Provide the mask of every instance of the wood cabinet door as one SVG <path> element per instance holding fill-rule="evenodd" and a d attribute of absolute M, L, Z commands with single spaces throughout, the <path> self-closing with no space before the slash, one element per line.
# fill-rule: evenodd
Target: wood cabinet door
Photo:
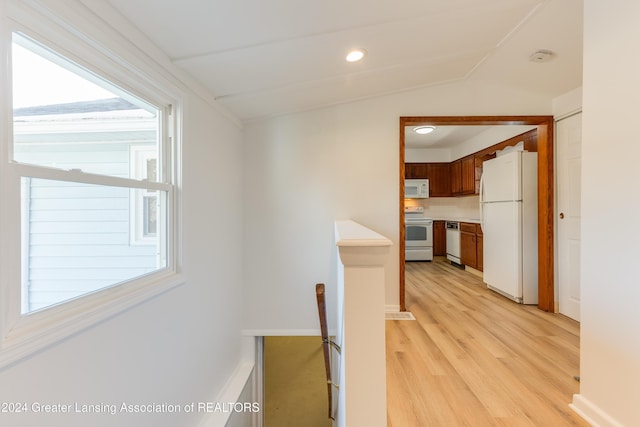
<path fill-rule="evenodd" d="M 446 226 L 444 221 L 437 220 L 433 222 L 433 256 L 446 256 Z"/>
<path fill-rule="evenodd" d="M 461 194 L 462 192 L 461 160 L 456 160 L 450 164 L 451 182 L 451 191 L 453 195 Z"/>
<path fill-rule="evenodd" d="M 471 155 L 461 159 L 461 184 L 460 182 L 461 189 L 460 194 L 475 194 L 475 155 Z"/>
<path fill-rule="evenodd" d="M 475 188 L 474 192 L 475 194 L 479 194 L 480 184 L 483 168 L 482 170 L 483 163 L 483 159 L 479 157 L 476 156 L 474 160 L 475 166 L 474 176 L 475 180 Z"/>
<path fill-rule="evenodd" d="M 475 269 L 477 265 L 477 255 L 476 238 L 476 234 L 474 233 L 465 232 L 461 231 L 460 234 L 461 261 L 462 265 L 467 265 Z"/>
<path fill-rule="evenodd" d="M 476 236 L 476 263 L 477 263 L 476 267 L 479 271 L 483 271 L 483 235 L 479 234 L 477 235 Z"/>
<path fill-rule="evenodd" d="M 428 163 L 405 163 L 405 179 L 428 179 Z"/>
<path fill-rule="evenodd" d="M 430 197 L 451 197 L 451 163 L 428 163 L 428 175 L 430 187 Z"/>

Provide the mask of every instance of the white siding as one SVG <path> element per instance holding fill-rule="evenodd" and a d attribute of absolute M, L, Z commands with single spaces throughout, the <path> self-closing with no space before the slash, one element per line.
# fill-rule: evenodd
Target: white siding
<path fill-rule="evenodd" d="M 29 311 L 40 309 L 153 271 L 157 268 L 156 245 L 132 244 L 130 233 L 131 192 L 128 188 L 106 187 L 66 182 L 32 179 L 29 186 L 28 212 L 22 216 L 28 223 L 28 265 L 25 279 L 28 289 Z M 130 153 L 129 144 L 124 143 L 72 145 L 53 143 L 46 145 L 29 146 L 22 145 L 19 157 L 26 162 L 48 163 L 64 169 L 84 169 L 92 162 L 91 169 L 96 172 L 96 159 L 105 159 L 99 166 L 106 175 L 128 176 L 130 169 Z"/>

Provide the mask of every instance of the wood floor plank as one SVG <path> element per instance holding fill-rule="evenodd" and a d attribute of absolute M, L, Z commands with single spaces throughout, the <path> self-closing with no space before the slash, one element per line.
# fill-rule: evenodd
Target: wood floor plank
<path fill-rule="evenodd" d="M 437 348 L 430 337 L 418 322 L 408 321 L 397 321 L 398 330 L 404 338 L 403 345 L 396 347 L 397 351 L 411 353 L 419 357 L 431 375 L 450 375 L 455 373 L 455 371 L 445 356 Z"/>
<path fill-rule="evenodd" d="M 414 314 L 416 321 L 387 321 L 387 373 L 388 425 L 396 427 L 453 426 L 589 426 L 568 407 L 573 395 L 579 392 L 579 384 L 572 376 L 579 374 L 579 323 L 560 315 L 543 312 L 534 307 L 517 304 L 486 288 L 479 277 L 452 266 L 441 257 L 432 262 L 406 263 L 406 300 L 408 310 Z"/>

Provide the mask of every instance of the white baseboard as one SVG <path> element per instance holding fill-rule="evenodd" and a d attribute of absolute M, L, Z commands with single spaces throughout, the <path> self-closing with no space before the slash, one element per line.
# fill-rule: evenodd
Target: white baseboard
<path fill-rule="evenodd" d="M 590 424 L 593 426 L 602 427 L 624 427 L 624 426 L 592 402 L 580 394 L 575 394 L 573 397 L 573 403 L 568 406 L 573 410 Z"/>
<path fill-rule="evenodd" d="M 387 313 L 391 313 L 400 312 L 400 306 L 398 305 L 392 305 L 388 304 L 386 305 L 385 306 L 385 312 Z"/>
<path fill-rule="evenodd" d="M 201 427 L 225 427 L 231 417 L 235 412 L 229 408 L 228 402 L 240 402 L 243 392 L 251 380 L 255 365 L 252 361 L 240 361 L 235 370 L 219 395 L 210 403 L 222 405 L 222 409 L 207 414 L 202 420 L 199 425 Z"/>
<path fill-rule="evenodd" d="M 385 320 L 416 320 L 412 313 L 410 311 L 406 311 L 404 312 L 386 312 L 385 315 Z"/>
<path fill-rule="evenodd" d="M 262 342 L 256 337 L 244 337 L 243 342 L 241 359 L 220 392 L 212 402 L 206 402 L 213 405 L 220 404 L 221 410 L 215 408 L 214 412 L 208 412 L 200 422 L 199 427 L 225 427 L 243 425 L 261 426 L 263 398 L 262 393 Z M 230 403 L 237 403 L 246 404 L 253 405 L 249 408 L 230 407 Z"/>
<path fill-rule="evenodd" d="M 274 336 L 321 336 L 321 332 L 319 328 L 317 329 L 248 329 L 242 330 L 242 335 L 245 336 L 261 337 Z M 335 334 L 335 331 L 329 330 L 329 335 Z"/>

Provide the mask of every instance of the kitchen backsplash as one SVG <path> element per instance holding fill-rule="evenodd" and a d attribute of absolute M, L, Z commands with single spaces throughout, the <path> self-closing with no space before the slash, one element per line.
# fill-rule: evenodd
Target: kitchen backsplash
<path fill-rule="evenodd" d="M 424 216 L 434 218 L 465 218 L 470 219 L 475 218 L 479 218 L 479 196 L 468 196 L 464 197 L 449 197 L 439 198 L 417 199 L 405 199 L 405 206 L 424 206 Z"/>

